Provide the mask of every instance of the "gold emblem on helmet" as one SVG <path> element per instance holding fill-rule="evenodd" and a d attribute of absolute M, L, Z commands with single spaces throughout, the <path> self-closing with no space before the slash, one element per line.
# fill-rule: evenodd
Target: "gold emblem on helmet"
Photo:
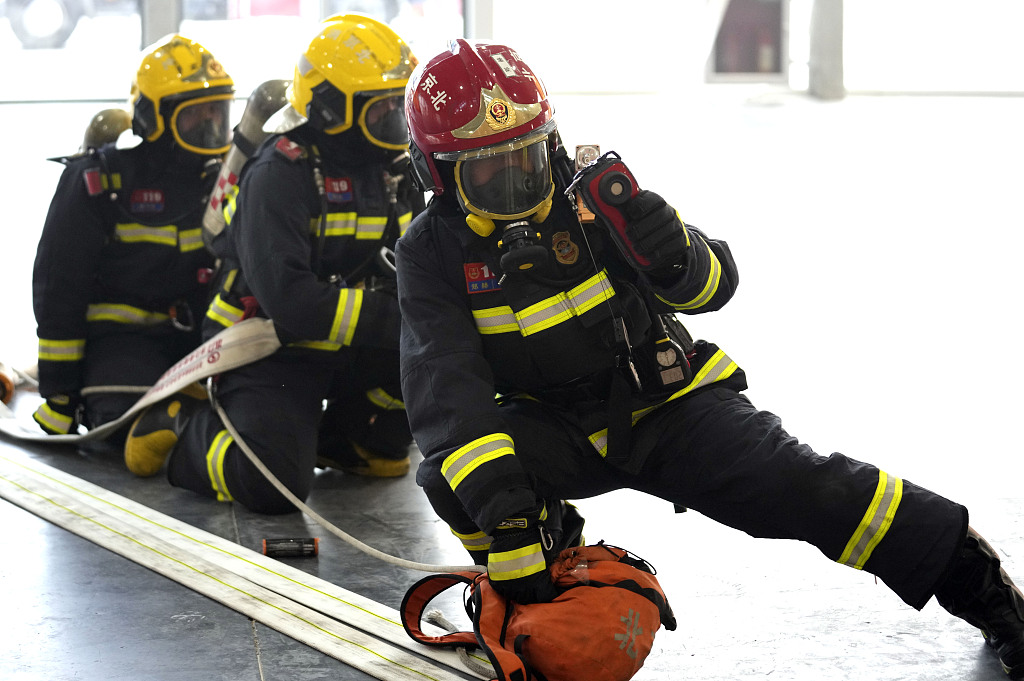
<path fill-rule="evenodd" d="M 218 60 L 211 58 L 206 65 L 209 77 L 216 78 L 224 77 L 226 72 L 222 64 Z"/>
<path fill-rule="evenodd" d="M 469 139 L 485 137 L 510 128 L 528 123 L 542 113 L 542 105 L 538 102 L 527 104 L 518 104 L 504 93 L 498 84 L 492 89 L 482 89 L 480 95 L 480 108 L 476 116 L 466 124 L 450 132 L 456 139 Z"/>
<path fill-rule="evenodd" d="M 514 126 L 516 121 L 515 109 L 514 111 L 505 100 L 499 99 L 494 99 L 490 103 L 487 109 L 486 120 L 489 126 L 495 131 L 505 129 Z"/>

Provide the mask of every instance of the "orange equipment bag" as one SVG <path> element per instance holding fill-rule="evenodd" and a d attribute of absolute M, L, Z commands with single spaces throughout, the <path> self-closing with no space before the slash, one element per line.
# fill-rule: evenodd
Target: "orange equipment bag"
<path fill-rule="evenodd" d="M 412 638 L 425 644 L 444 647 L 481 647 L 491 662 L 497 681 L 576 681 L 626 681 L 638 672 L 650 651 L 659 625 L 674 631 L 677 622 L 650 565 L 621 549 L 601 543 L 564 550 L 549 571 L 560 594 L 551 602 L 522 605 L 505 599 L 490 586 L 486 573 L 462 572 L 430 575 L 414 584 L 406 594 L 400 610 L 403 625 Z M 420 623 L 427 605 L 433 598 L 456 584 L 466 584 L 471 593 L 465 608 L 473 623 L 474 632 L 455 632 L 438 636 L 424 635 Z"/>

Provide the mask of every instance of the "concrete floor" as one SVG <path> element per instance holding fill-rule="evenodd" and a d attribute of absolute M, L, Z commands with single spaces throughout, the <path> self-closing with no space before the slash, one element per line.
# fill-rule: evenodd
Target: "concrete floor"
<path fill-rule="evenodd" d="M 726 310 L 691 321 L 693 334 L 719 342 L 749 373 L 754 404 L 782 415 L 789 430 L 822 452 L 843 451 L 967 504 L 976 526 L 1004 555 L 1009 572 L 1024 582 L 1024 494 L 1021 490 L 1021 360 L 1018 316 L 1024 231 L 1021 202 L 1024 98 L 856 97 L 828 104 L 781 92 L 709 88 L 668 97 L 556 97 L 563 139 L 618 150 L 644 186 L 662 193 L 688 221 L 732 244 L 744 282 Z M 622 492 L 579 503 L 588 521 L 588 539 L 623 544 L 655 565 L 681 624 L 677 632 L 661 632 L 639 679 L 835 681 L 856 678 L 877 681 L 994 681 L 1005 678 L 977 632 L 932 604 L 917 614 L 866 574 L 839 567 L 800 543 L 754 540 L 691 512 L 676 516 L 664 502 Z M 123 679 L 362 679 L 366 675 L 1 500 L 0 519 L 9 546 L 0 559 L 0 678 L 28 681 Z M 35 361 L 29 282 L 35 243 L 60 168 L 43 158 L 76 149 L 89 116 L 109 103 L 86 102 L 57 105 L 0 104 L 0 126 L 15 133 L 6 141 L 9 170 L 0 188 L 5 226 L 0 239 L 6 277 L 0 359 L 21 367 Z M 325 536 L 320 557 L 290 563 L 395 608 L 420 573 L 389 567 L 330 538 L 302 517 L 265 518 L 172 489 L 160 478 L 135 480 L 116 457 L 80 456 L 73 448 L 0 441 L 0 455 L 30 456 L 253 549 L 266 536 Z M 460 551 L 430 512 L 411 478 L 370 482 L 327 471 L 319 477 L 310 504 L 337 525 L 382 550 L 425 562 L 464 562 Z M 15 407 L 24 414 L 38 398 L 26 392 Z"/>

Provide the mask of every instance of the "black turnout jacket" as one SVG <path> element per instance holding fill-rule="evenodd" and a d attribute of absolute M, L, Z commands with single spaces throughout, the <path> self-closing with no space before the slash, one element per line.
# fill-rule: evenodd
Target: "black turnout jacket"
<path fill-rule="evenodd" d="M 403 392 L 414 436 L 425 457 L 440 459 L 445 479 L 480 530 L 489 533 L 500 520 L 537 502 L 515 453 L 515 445 L 502 418 L 501 403 L 523 396 L 571 411 L 598 455 L 625 462 L 632 454 L 609 450 L 609 421 L 614 418 L 617 385 L 629 384 L 613 319 L 623 319 L 637 363 L 651 351 L 652 315 L 695 314 L 719 309 L 732 297 L 739 278 L 728 246 L 687 225 L 689 247 L 681 273 L 674 281 L 657 283 L 629 268 L 597 225 L 581 226 L 573 206 L 556 186 L 554 210 L 538 228 L 548 258 L 527 272 L 501 272 L 498 232 L 484 239 L 471 231 L 457 205 L 446 197 L 434 199 L 397 244 L 399 299 L 403 320 L 401 343 Z M 700 341 L 688 347 L 693 378 L 667 392 L 645 377 L 640 388 L 631 383 L 626 395 L 626 429 L 649 412 L 712 384 L 746 388 L 742 371 L 716 346 Z"/>

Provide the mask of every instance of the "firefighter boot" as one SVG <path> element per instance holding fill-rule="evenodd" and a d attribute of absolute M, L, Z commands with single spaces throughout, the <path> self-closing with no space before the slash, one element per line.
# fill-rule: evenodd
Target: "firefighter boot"
<path fill-rule="evenodd" d="M 176 444 L 190 416 L 207 398 L 205 390 L 197 383 L 149 407 L 140 414 L 133 423 L 126 439 L 124 453 L 126 466 L 133 473 L 141 477 L 149 477 L 159 472 L 171 451 Z"/>
<path fill-rule="evenodd" d="M 948 577 L 935 594 L 938 601 L 947 611 L 980 629 L 988 644 L 995 652 L 1009 677 L 1015 680 L 1024 679 L 1024 596 L 1000 566 L 998 555 L 990 544 L 973 529 L 969 528 L 966 540 L 952 566 Z"/>
<path fill-rule="evenodd" d="M 348 439 L 343 443 L 335 442 L 329 453 L 325 452 L 326 447 L 321 446 L 316 463 L 317 467 L 338 469 L 348 473 L 370 477 L 402 477 L 410 470 L 410 459 L 406 450 L 392 454 L 372 452 L 366 448 Z"/>

